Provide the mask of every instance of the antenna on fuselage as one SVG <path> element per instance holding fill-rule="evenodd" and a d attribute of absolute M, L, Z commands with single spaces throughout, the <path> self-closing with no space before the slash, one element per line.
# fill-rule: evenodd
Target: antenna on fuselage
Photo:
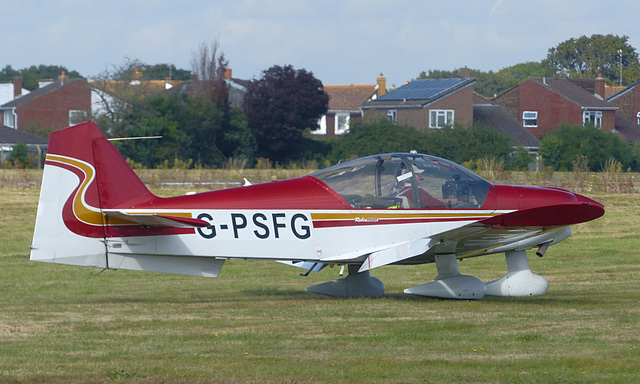
<path fill-rule="evenodd" d="M 138 137 L 128 137 L 118 138 L 114 138 L 106 139 L 109 141 L 120 141 L 133 140 L 152 139 L 161 139 L 164 137 L 162 136 L 142 136 Z"/>
<path fill-rule="evenodd" d="M 249 186 L 253 184 L 246 178 L 244 176 L 237 168 L 233 167 L 233 166 L 229 160 L 215 144 L 214 147 L 218 152 L 224 159 L 231 169 L 235 171 L 244 181 L 243 187 L 244 186 Z"/>

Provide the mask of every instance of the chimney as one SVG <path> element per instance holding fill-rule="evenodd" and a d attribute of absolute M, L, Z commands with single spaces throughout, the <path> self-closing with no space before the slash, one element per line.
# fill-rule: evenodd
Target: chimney
<path fill-rule="evenodd" d="M 385 78 L 381 72 L 378 78 L 377 76 L 377 96 L 379 97 L 387 93 L 386 84 L 386 76 Z"/>
<path fill-rule="evenodd" d="M 143 75 L 140 71 L 139 68 L 135 68 L 134 72 L 132 75 L 132 81 L 131 79 L 130 85 L 140 85 L 142 81 Z"/>
<path fill-rule="evenodd" d="M 59 80 L 61 85 L 64 86 L 65 80 L 69 79 L 68 78 L 65 71 L 61 71 L 61 75 L 59 77 L 58 75 L 58 80 Z"/>
<path fill-rule="evenodd" d="M 170 77 L 166 77 L 164 82 L 164 86 L 165 90 L 167 90 L 173 88 L 173 86 L 170 81 Z"/>
<path fill-rule="evenodd" d="M 18 76 L 17 76 L 13 78 L 13 97 L 15 98 L 19 96 L 21 96 L 22 90 L 22 77 Z"/>
<path fill-rule="evenodd" d="M 464 68 L 460 68 L 459 70 L 459 74 L 460 78 L 466 79 L 470 78 L 470 69 L 465 66 Z"/>
<path fill-rule="evenodd" d="M 605 98 L 605 80 L 602 76 L 602 73 L 599 73 L 598 76 L 595 81 L 595 92 L 594 90 L 595 95 L 600 97 L 600 98 L 604 100 Z"/>
<path fill-rule="evenodd" d="M 224 68 L 223 78 L 229 80 L 231 80 L 232 76 L 232 70 L 229 68 Z"/>

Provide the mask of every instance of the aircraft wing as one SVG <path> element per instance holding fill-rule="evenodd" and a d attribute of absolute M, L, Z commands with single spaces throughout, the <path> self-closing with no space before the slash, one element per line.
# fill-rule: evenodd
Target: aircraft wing
<path fill-rule="evenodd" d="M 426 253 L 430 247 L 431 239 L 429 238 L 425 238 L 407 242 L 388 248 L 370 254 L 363 263 L 358 272 L 362 272 L 371 269 L 390 264 L 399 262 Z"/>
<path fill-rule="evenodd" d="M 130 214 L 116 210 L 105 210 L 102 212 L 107 216 L 108 220 L 117 219 L 141 225 L 147 227 L 160 227 L 183 228 L 207 227 L 212 224 L 202 220 L 189 217 L 169 215 L 149 214 Z"/>
<path fill-rule="evenodd" d="M 437 234 L 429 238 L 424 238 L 392 246 L 382 250 L 374 252 L 367 256 L 358 272 L 360 272 L 390 264 L 415 264 L 435 261 L 435 254 L 456 254 L 459 259 L 521 249 L 531 249 L 546 244 L 557 243 L 569 237 L 571 233 L 570 227 L 566 225 L 535 225 L 519 220 L 517 215 L 505 214 L 465 226 Z M 535 224 L 546 224 L 539 222 Z"/>

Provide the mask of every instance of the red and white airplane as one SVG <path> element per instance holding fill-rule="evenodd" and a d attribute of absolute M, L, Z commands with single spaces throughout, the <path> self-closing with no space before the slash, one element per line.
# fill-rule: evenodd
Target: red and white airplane
<path fill-rule="evenodd" d="M 486 296 L 527 296 L 545 294 L 548 288 L 547 280 L 531 271 L 525 250 L 536 248 L 541 257 L 548 247 L 568 238 L 571 233 L 570 225 L 595 219 L 605 214 L 603 205 L 587 197 L 556 188 L 493 185 L 459 165 L 440 158 L 414 153 L 396 153 L 376 155 L 342 163 L 300 178 L 161 199 L 151 193 L 94 123 L 88 122 L 50 134 L 30 260 L 104 268 L 139 270 L 216 277 L 227 259 L 270 259 L 306 268 L 307 274 L 329 265 L 348 266 L 348 277 L 309 287 L 308 291 L 338 297 L 382 297 L 385 285 L 370 275 L 369 270 L 387 265 L 409 265 L 436 262 L 438 275 L 432 282 L 406 289 L 405 293 L 443 298 L 480 299 Z M 503 277 L 485 284 L 475 277 L 460 274 L 456 260 L 504 252 L 509 272 Z"/>

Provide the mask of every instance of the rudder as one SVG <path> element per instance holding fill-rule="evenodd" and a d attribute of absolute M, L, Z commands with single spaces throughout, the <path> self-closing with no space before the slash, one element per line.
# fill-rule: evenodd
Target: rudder
<path fill-rule="evenodd" d="M 92 122 L 87 122 L 53 132 L 50 135 L 42 182 L 30 259 L 33 260 L 87 266 L 108 267 L 105 244 L 105 218 L 101 209 L 131 207 L 140 202 L 155 198 L 97 126 Z"/>

